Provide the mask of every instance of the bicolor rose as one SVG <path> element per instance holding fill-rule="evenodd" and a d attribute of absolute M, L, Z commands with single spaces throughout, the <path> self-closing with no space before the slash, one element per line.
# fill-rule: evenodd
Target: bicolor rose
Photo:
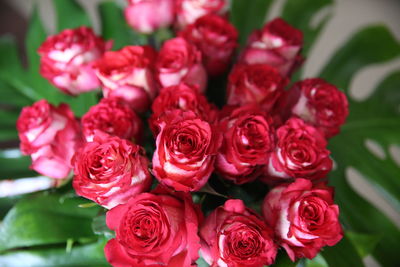
<path fill-rule="evenodd" d="M 161 86 L 161 88 L 176 85 L 182 82 L 189 84 L 198 86 L 199 92 L 205 92 L 207 81 L 207 74 L 202 62 L 202 56 L 200 51 L 192 44 L 180 37 L 178 37 L 166 41 L 163 45 L 159 53 L 156 65 L 156 72 L 157 78 Z"/>
<path fill-rule="evenodd" d="M 45 100 L 41 100 L 28 107 L 24 107 L 17 121 L 17 127 L 19 138 L 21 142 L 20 146 L 21 152 L 25 155 L 30 155 L 32 159 L 32 163 L 31 168 L 41 174 L 52 178 L 61 179 L 66 178 L 69 174 L 71 170 L 71 159 L 82 141 L 79 125 L 68 105 L 62 104 L 57 107 L 50 104 Z"/>
<path fill-rule="evenodd" d="M 136 143 L 140 143 L 143 130 L 143 124 L 141 120 L 131 108 L 125 103 L 115 98 L 104 98 L 96 105 L 92 106 L 88 112 L 82 117 L 81 121 L 83 133 L 87 141 L 92 141 L 95 131 L 102 131 L 110 135 L 119 137 L 125 139 L 132 140 Z"/>
<path fill-rule="evenodd" d="M 230 24 L 228 20 L 217 15 L 213 15 L 206 15 L 198 19 L 192 24 L 186 27 L 180 34 L 183 38 L 196 45 L 201 52 L 202 52 L 204 65 L 208 73 L 213 76 L 220 75 L 226 71 L 231 61 L 235 49 L 238 45 L 238 33 L 234 26 Z"/>
<path fill-rule="evenodd" d="M 94 201 L 99 204 L 109 209 L 121 204 L 125 203 L 132 197 L 149 189 L 151 184 L 151 176 L 148 169 L 149 162 L 145 155 L 143 148 L 117 136 L 111 136 L 102 132 L 96 131 L 92 141 L 86 143 L 76 154 L 73 160 L 74 164 L 74 173 L 73 186 L 77 194 Z"/>
<path fill-rule="evenodd" d="M 255 212 L 245 206 L 242 200 L 236 199 L 232 199 L 225 202 L 224 206 L 221 206 L 214 210 L 205 220 L 200 229 L 201 245 L 201 256 L 212 266 L 239 267 L 247 266 L 250 267 L 260 267 L 273 264 L 277 253 L 277 247 L 274 242 L 273 237 L 273 232 Z"/>
<path fill-rule="evenodd" d="M 275 68 L 284 76 L 289 76 L 301 65 L 304 60 L 300 54 L 303 44 L 303 35 L 301 31 L 293 27 L 281 18 L 278 18 L 271 21 L 264 26 L 262 30 L 255 30 L 249 38 L 248 43 L 241 56 L 240 61 L 247 64 L 267 64 Z"/>
<path fill-rule="evenodd" d="M 332 161 L 329 156 L 331 152 L 326 148 L 327 142 L 321 132 L 314 127 L 305 123 L 300 118 L 290 118 L 285 124 L 278 128 L 277 133 L 277 144 L 275 150 L 271 155 L 269 163 L 266 171 L 267 175 L 262 179 L 267 182 L 274 182 L 286 181 L 295 178 L 306 178 L 312 180 L 317 180 L 325 177 L 332 170 Z"/>
<path fill-rule="evenodd" d="M 313 125 L 324 133 L 327 138 L 333 137 L 339 133 L 341 125 L 343 125 L 349 113 L 348 108 L 348 103 L 346 95 L 335 86 L 326 82 L 322 79 L 316 78 L 312 78 L 301 81 L 295 84 L 288 94 L 289 101 L 292 102 L 290 109 L 293 115 L 295 115 L 301 118 L 305 121 Z"/>
<path fill-rule="evenodd" d="M 96 36 L 92 29 L 83 26 L 75 29 L 67 29 L 55 35 L 48 37 L 44 43 L 39 47 L 38 52 L 40 56 L 40 74 L 56 87 L 67 94 L 74 95 L 93 90 L 100 86 L 99 81 L 93 69 L 93 62 L 102 56 L 105 51 L 111 48 L 113 42 L 106 42 L 100 37 Z"/>
<path fill-rule="evenodd" d="M 191 111 L 204 120 L 212 123 L 216 120 L 218 112 L 216 107 L 208 102 L 206 97 L 198 91 L 196 87 L 181 83 L 181 84 L 174 86 L 167 87 L 162 89 L 160 93 L 153 102 L 152 107 L 153 114 L 149 120 L 150 126 L 156 136 L 158 133 L 157 124 L 157 120 L 162 120 L 162 117 L 166 111 L 177 109 L 184 111 Z"/>
<path fill-rule="evenodd" d="M 339 207 L 333 203 L 333 188 L 329 187 L 322 183 L 313 186 L 311 181 L 304 179 L 298 179 L 294 182 L 276 187 L 269 192 L 263 203 L 262 209 L 265 219 L 274 229 L 280 245 L 285 249 L 292 261 L 305 257 L 311 259 L 315 257 L 324 246 L 332 246 L 338 243 L 343 237 L 343 232 L 339 220 Z"/>
<path fill-rule="evenodd" d="M 100 80 L 103 86 L 103 93 L 104 97 L 114 97 L 119 98 L 128 103 L 136 112 L 145 112 L 148 108 L 154 98 L 157 94 L 157 88 L 154 75 L 154 65 L 157 56 L 157 52 L 149 46 L 127 46 L 118 51 L 110 51 L 105 53 L 102 58 L 95 63 L 96 73 Z"/>
<path fill-rule="evenodd" d="M 194 23 L 197 19 L 205 15 L 210 14 L 224 15 L 228 12 L 229 6 L 229 0 L 177 0 L 176 3 L 177 22 L 178 28 L 183 28 L 190 24 Z"/>
<path fill-rule="evenodd" d="M 237 184 L 241 184 L 252 181 L 262 174 L 264 166 L 268 163 L 270 153 L 275 149 L 275 129 L 271 126 L 272 120 L 254 104 L 235 108 L 231 107 L 226 107 L 222 112 L 223 116 L 220 121 L 220 129 L 223 135 L 223 142 L 218 154 L 216 164 L 217 171 L 225 178 L 232 181 Z"/>
<path fill-rule="evenodd" d="M 159 132 L 156 139 L 156 150 L 153 155 L 153 172 L 156 178 L 163 184 L 173 188 L 178 191 L 197 191 L 207 182 L 214 168 L 214 164 L 215 158 L 221 143 L 220 133 L 218 129 L 191 111 L 171 110 L 158 122 Z"/>
<path fill-rule="evenodd" d="M 181 194 L 176 192 L 171 194 L 157 188 L 156 190 L 150 193 L 145 193 L 132 197 L 126 204 L 120 205 L 108 211 L 106 219 L 107 226 L 116 232 L 116 237 L 108 242 L 104 250 L 107 261 L 114 267 L 124 267 L 131 266 L 140 267 L 155 266 L 176 267 L 192 267 L 196 266 L 195 262 L 198 258 L 198 251 L 200 247 L 198 234 L 198 226 L 201 222 L 202 216 L 199 209 L 193 203 L 190 195 Z"/>
<path fill-rule="evenodd" d="M 259 104 L 264 111 L 269 112 L 273 107 L 279 97 L 283 92 L 288 80 L 280 75 L 278 71 L 272 67 L 264 64 L 246 65 L 241 64 L 235 67 L 229 76 L 229 81 L 227 91 L 227 102 L 231 105 Z"/>
<path fill-rule="evenodd" d="M 125 17 L 129 25 L 134 29 L 139 32 L 148 34 L 153 32 L 160 28 L 167 27 L 173 22 L 174 16 L 174 0 L 128 0 L 128 5 L 125 10 Z"/>

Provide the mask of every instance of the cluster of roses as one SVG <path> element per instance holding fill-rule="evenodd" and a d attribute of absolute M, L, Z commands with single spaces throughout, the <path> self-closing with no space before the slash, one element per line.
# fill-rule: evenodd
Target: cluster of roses
<path fill-rule="evenodd" d="M 304 80 L 296 83 L 286 90 L 290 76 L 301 64 L 302 33 L 281 19 L 275 19 L 253 33 L 229 74 L 226 97 L 227 105 L 220 111 L 204 97 L 208 77 L 222 74 L 228 70 L 237 47 L 237 31 L 226 19 L 228 0 L 209 1 L 169 0 L 150 1 L 130 0 L 126 12 L 127 20 L 135 29 L 146 32 L 175 23 L 178 37 L 166 41 L 158 52 L 149 46 L 127 46 L 118 51 L 108 51 L 112 44 L 95 35 L 90 28 L 69 29 L 48 38 L 38 50 L 41 57 L 41 74 L 66 94 L 75 95 L 102 87 L 103 98 L 80 119 L 75 117 L 68 105 L 62 104 L 57 107 L 43 100 L 24 108 L 17 123 L 22 152 L 32 158 L 32 168 L 41 174 L 58 179 L 67 178 L 73 168 L 73 186 L 78 194 L 92 200 L 108 209 L 107 224 L 117 234 L 105 247 L 106 258 L 114 266 L 159 266 L 181 267 L 195 266 L 199 249 L 204 259 L 212 266 L 255 267 L 273 264 L 279 246 L 283 247 L 293 261 L 301 257 L 314 258 L 323 246 L 336 244 L 342 237 L 338 206 L 333 203 L 333 190 L 322 181 L 333 167 L 327 147 L 327 139 L 337 134 L 348 113 L 346 96 L 334 86 L 318 78 Z M 198 205 L 193 203 L 190 193 L 201 189 L 214 171 L 221 177 L 239 185 L 259 179 L 272 187 L 262 203 L 262 216 L 246 207 L 241 200 L 231 199 L 204 218 Z M 150 106 L 153 114 L 147 121 L 157 143 L 151 167 L 142 147 L 144 127 L 141 119 Z M 160 185 L 149 193 L 153 174 Z"/>

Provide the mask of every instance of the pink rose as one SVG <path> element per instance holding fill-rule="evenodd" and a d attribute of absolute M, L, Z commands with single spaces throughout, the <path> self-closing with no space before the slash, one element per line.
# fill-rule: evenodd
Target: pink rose
<path fill-rule="evenodd" d="M 150 127 L 155 135 L 157 135 L 159 131 L 157 128 L 158 120 L 162 120 L 164 113 L 170 110 L 177 109 L 184 111 L 191 111 L 193 112 L 202 119 L 211 123 L 214 123 L 218 115 L 218 111 L 216 107 L 208 102 L 206 97 L 198 91 L 196 87 L 181 83 L 181 84 L 164 88 L 161 91 L 154 101 L 152 105 L 152 109 L 153 113 L 149 121 Z"/>
<path fill-rule="evenodd" d="M 235 108 L 231 107 L 226 107 L 222 112 L 222 117 L 220 121 L 220 128 L 223 135 L 223 142 L 221 147 L 217 156 L 216 167 L 217 171 L 225 178 L 232 181 L 237 184 L 243 184 L 254 180 L 261 175 L 264 167 L 269 162 L 269 156 L 275 147 L 275 129 L 271 126 L 272 120 L 255 105 L 249 105 Z"/>
<path fill-rule="evenodd" d="M 277 182 L 295 178 L 306 178 L 312 180 L 317 180 L 325 177 L 332 170 L 332 161 L 329 156 L 331 152 L 326 148 L 327 143 L 322 134 L 314 127 L 305 123 L 300 119 L 296 118 L 290 118 L 285 124 L 278 128 L 277 133 L 277 144 L 275 150 L 271 155 L 267 170 L 267 176 L 262 179 L 267 182 Z"/>
<path fill-rule="evenodd" d="M 173 22 L 174 16 L 174 0 L 128 0 L 128 5 L 125 10 L 125 16 L 128 23 L 132 28 L 142 33 L 151 33 L 158 29 L 163 27 L 167 27 Z"/>
<path fill-rule="evenodd" d="M 145 155 L 143 148 L 128 141 L 115 136 L 113 137 L 100 131 L 96 131 L 92 142 L 87 142 L 76 154 L 73 160 L 74 164 L 74 173 L 73 186 L 77 194 L 86 198 L 90 199 L 103 206 L 109 209 L 121 204 L 126 203 L 131 197 L 150 189 L 152 179 L 148 169 L 149 162 Z"/>
<path fill-rule="evenodd" d="M 56 87 L 68 94 L 73 95 L 77 95 L 81 93 L 93 90 L 99 87 L 100 83 L 93 69 L 93 62 L 102 56 L 105 51 L 111 48 L 112 42 L 106 42 L 100 37 L 96 36 L 91 28 L 84 27 L 80 27 L 75 29 L 67 29 L 56 35 L 48 37 L 44 43 L 39 47 L 38 52 L 40 55 L 40 74 Z"/>
<path fill-rule="evenodd" d="M 102 131 L 108 134 L 133 141 L 136 143 L 140 143 L 143 131 L 143 124 L 141 120 L 129 106 L 115 98 L 104 98 L 96 105 L 91 107 L 89 111 L 82 117 L 81 121 L 84 137 L 85 135 L 87 141 L 92 141 L 95 131 Z"/>
<path fill-rule="evenodd" d="M 166 41 L 163 45 L 159 53 L 156 65 L 156 74 L 161 87 L 166 87 L 179 84 L 181 81 L 191 85 L 196 85 L 201 92 L 205 92 L 207 81 L 207 74 L 203 66 L 201 52 L 193 45 L 182 38 L 178 37 Z"/>
<path fill-rule="evenodd" d="M 231 105 L 237 105 L 256 104 L 260 105 L 263 110 L 267 112 L 271 111 L 280 96 L 284 91 L 284 88 L 288 82 L 288 80 L 282 77 L 277 70 L 270 66 L 264 64 L 246 65 L 237 65 L 229 75 L 229 81 L 227 91 L 227 102 Z"/>
<path fill-rule="evenodd" d="M 281 18 L 277 18 L 266 24 L 262 30 L 255 30 L 248 40 L 248 43 L 240 58 L 241 62 L 249 64 L 267 64 L 275 68 L 280 72 L 282 76 L 289 76 L 301 65 L 304 60 L 300 54 L 303 44 L 303 35 L 301 31 L 291 26 Z"/>
<path fill-rule="evenodd" d="M 277 253 L 277 247 L 274 243 L 273 236 L 273 232 L 257 214 L 250 209 L 246 208 L 242 200 L 236 199 L 226 200 L 224 205 L 217 208 L 206 218 L 200 229 L 201 245 L 201 256 L 212 266 L 241 267 L 247 266 L 250 267 L 260 267 L 273 264 Z"/>
<path fill-rule="evenodd" d="M 47 176 L 58 179 L 66 178 L 70 172 L 71 168 L 71 159 L 77 149 L 82 141 L 78 123 L 68 105 L 62 104 L 56 107 L 50 104 L 45 100 L 40 100 L 31 106 L 23 108 L 17 123 L 17 127 L 21 143 L 20 146 L 21 150 L 24 155 L 31 155 L 32 161 L 31 168 L 41 174 Z"/>
<path fill-rule="evenodd" d="M 95 63 L 96 73 L 100 80 L 103 86 L 103 91 L 104 97 L 114 97 L 119 98 L 128 103 L 136 112 L 145 112 L 148 108 L 154 98 L 157 94 L 157 89 L 154 74 L 154 66 L 157 55 L 157 52 L 149 46 L 127 46 L 118 51 L 110 51 L 105 53 L 102 58 Z"/>
<path fill-rule="evenodd" d="M 224 73 L 228 69 L 234 52 L 239 43 L 237 43 L 238 37 L 238 33 L 234 26 L 226 19 L 216 15 L 209 14 L 198 19 L 179 33 L 179 35 L 197 46 L 198 49 L 202 52 L 204 65 L 208 73 L 213 76 L 217 76 Z"/>
<path fill-rule="evenodd" d="M 329 187 L 322 183 L 313 186 L 311 181 L 304 179 L 298 179 L 294 182 L 276 187 L 270 191 L 263 202 L 262 210 L 265 219 L 274 229 L 280 245 L 285 249 L 292 261 L 305 257 L 311 259 L 315 257 L 324 246 L 332 246 L 339 242 L 343 236 L 343 232 L 339 220 L 339 207 L 333 203 L 333 188 Z"/>
<path fill-rule="evenodd" d="M 209 14 L 224 15 L 228 12 L 229 6 L 229 0 L 176 0 L 176 4 L 177 22 L 178 28 L 183 28 L 190 24 L 194 23 L 197 19 L 205 15 Z"/>
<path fill-rule="evenodd" d="M 198 258 L 198 251 L 200 247 L 198 234 L 198 226 L 202 219 L 202 215 L 198 207 L 194 205 L 190 195 L 182 194 L 175 192 L 172 194 L 163 189 L 158 188 L 150 193 L 143 193 L 133 197 L 125 204 L 116 207 L 108 211 L 106 219 L 107 225 L 110 229 L 116 231 L 116 237 L 110 240 L 105 247 L 104 250 L 107 261 L 114 267 L 155 267 L 159 266 L 172 267 L 192 267 L 196 266 L 195 262 Z"/>
<path fill-rule="evenodd" d="M 327 138 L 333 137 L 339 133 L 341 125 L 343 125 L 349 113 L 348 108 L 348 103 L 346 95 L 333 85 L 328 83 L 322 79 L 316 78 L 311 79 L 307 79 L 296 83 L 288 93 L 288 97 L 290 104 L 286 109 L 291 110 L 292 114 L 301 118 L 305 121 L 313 125 L 324 133 Z"/>
<path fill-rule="evenodd" d="M 156 178 L 163 184 L 173 188 L 178 191 L 197 191 L 207 182 L 214 168 L 215 157 L 220 146 L 221 142 L 220 133 L 218 129 L 191 111 L 171 110 L 157 123 L 160 130 L 157 136 L 156 143 L 157 148 L 153 155 L 153 172 Z"/>

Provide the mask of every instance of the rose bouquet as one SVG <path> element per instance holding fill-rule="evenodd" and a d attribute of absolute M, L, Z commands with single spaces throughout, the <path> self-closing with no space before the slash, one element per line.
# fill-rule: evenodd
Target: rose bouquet
<path fill-rule="evenodd" d="M 355 167 L 379 188 L 397 206 L 399 202 L 399 182 L 395 178 L 398 168 L 393 160 L 375 158 L 364 142 L 371 138 L 385 147 L 400 140 L 392 131 L 399 130 L 396 86 L 400 86 L 399 72 L 387 78 L 372 98 L 359 103 L 347 97 L 350 79 L 355 72 L 367 64 L 382 62 L 400 55 L 400 46 L 384 27 L 372 26 L 356 34 L 336 55 L 318 77 L 301 77 L 301 68 L 314 41 L 328 19 L 311 28 L 310 21 L 315 13 L 331 2 L 326 0 L 286 1 L 281 18 L 264 19 L 272 1 L 208 0 L 130 0 L 123 6 L 110 2 L 100 3 L 101 34 L 95 33 L 83 9 L 74 1 L 54 0 L 58 18 L 58 33 L 46 36 L 36 12 L 27 36 L 28 68 L 20 66 L 13 45 L 5 38 L 0 45 L 0 85 L 6 88 L 7 97 L 0 101 L 5 120 L 1 140 L 12 140 L 17 134 L 6 125 L 16 123 L 20 151 L 10 148 L 0 153 L 3 172 L 0 191 L 2 221 L 0 228 L 0 266 L 154 266 L 179 267 L 202 266 L 240 267 L 285 266 L 363 266 L 362 258 L 370 254 L 386 267 L 397 264 L 396 249 L 400 234 L 394 223 L 353 191 L 345 177 L 347 166 Z"/>

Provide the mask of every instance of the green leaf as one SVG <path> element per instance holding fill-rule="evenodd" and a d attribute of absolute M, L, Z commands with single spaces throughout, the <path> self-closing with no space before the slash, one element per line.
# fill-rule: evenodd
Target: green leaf
<path fill-rule="evenodd" d="M 114 50 L 118 50 L 127 45 L 131 45 L 131 30 L 126 23 L 125 20 L 122 9 L 115 2 L 111 1 L 106 1 L 99 4 L 99 12 L 101 20 L 101 30 L 103 38 L 110 40 L 113 40 L 113 46 Z"/>
<path fill-rule="evenodd" d="M 0 168 L 1 170 L 0 175 L 0 179 L 11 179 L 36 176 L 38 174 L 28 168 L 31 164 L 31 160 L 29 156 L 24 156 L 20 153 L 19 149 L 8 149 L 6 150 L 0 150 Z"/>
<path fill-rule="evenodd" d="M 75 97 L 65 96 L 64 101 L 62 102 L 68 103 L 73 111 L 74 111 L 75 116 L 80 117 L 86 113 L 92 106 L 98 103 L 99 93 L 98 91 L 93 91 L 89 92 L 83 93 Z"/>
<path fill-rule="evenodd" d="M 275 263 L 270 266 L 277 267 L 294 267 L 298 264 L 296 263 L 291 261 L 284 250 L 280 250 L 277 255 L 276 258 Z"/>
<path fill-rule="evenodd" d="M 19 202 L 8 212 L 0 226 L 0 251 L 23 247 L 66 243 L 70 239 L 77 241 L 97 238 L 92 229 L 92 220 L 99 210 L 99 207 L 88 208 L 84 209 L 77 206 L 88 201 L 78 198 L 69 198 L 63 199 L 58 195 L 49 195 L 41 194 L 37 196 L 27 198 Z"/>
<path fill-rule="evenodd" d="M 352 39 L 337 52 L 326 66 L 321 76 L 344 89 L 349 98 L 350 114 L 340 134 L 330 140 L 329 148 L 332 152 L 332 156 L 337 164 L 337 168 L 330 176 L 330 183 L 335 186 L 336 198 L 341 210 L 341 219 L 348 229 L 357 232 L 381 235 L 382 237 L 373 253 L 376 259 L 385 266 L 395 266 L 398 261 L 398 248 L 400 244 L 400 231 L 384 214 L 359 196 L 350 186 L 346 180 L 346 170 L 351 166 L 363 175 L 372 186 L 398 210 L 400 210 L 400 181 L 398 176 L 400 169 L 391 157 L 388 150 L 391 144 L 400 144 L 400 122 L 398 104 L 400 100 L 400 72 L 394 73 L 382 82 L 371 96 L 363 101 L 357 101 L 350 98 L 349 87 L 352 77 L 358 70 L 371 64 L 381 63 L 400 56 L 400 45 L 384 26 L 371 26 L 354 35 Z M 372 140 L 382 147 L 385 154 L 384 158 L 379 158 L 369 151 L 365 144 L 367 140 Z"/>
<path fill-rule="evenodd" d="M 83 8 L 74 0 L 56 0 L 52 2 L 54 2 L 57 16 L 57 30 L 60 31 L 67 29 L 76 28 L 82 26 L 91 26 L 90 20 L 87 14 Z"/>
<path fill-rule="evenodd" d="M 356 250 L 350 241 L 346 237 L 342 237 L 344 238 L 337 244 L 335 246 L 329 247 L 328 246 L 324 247 L 321 253 L 323 257 L 330 267 L 343 266 L 350 266 L 355 267 L 360 266 L 364 266 L 364 265 Z"/>
<path fill-rule="evenodd" d="M 295 0 L 287 0 L 282 13 L 282 18 L 295 27 L 299 29 L 303 32 L 304 38 L 304 45 L 303 54 L 307 55 L 309 50 L 314 43 L 319 34 L 324 27 L 330 17 L 330 14 L 323 18 L 318 25 L 312 28 L 311 22 L 317 13 L 323 9 L 333 4 L 333 0 L 301 0 L 303 1 Z"/>
<path fill-rule="evenodd" d="M 67 252 L 65 246 L 61 246 L 48 248 L 32 248 L 8 252 L 0 255 L 0 266 L 27 267 L 58 267 L 56 266 L 69 267 L 81 266 L 90 267 L 101 267 L 110 266 L 105 259 L 103 250 L 106 243 L 106 239 L 99 239 L 98 242 L 81 245 L 73 245 L 70 252 Z"/>
<path fill-rule="evenodd" d="M 249 1 L 237 0 L 232 0 L 230 17 L 231 23 L 235 26 L 239 33 L 239 42 L 242 46 L 246 43 L 247 39 L 251 32 L 263 26 L 268 10 L 273 0 L 253 0 Z"/>
<path fill-rule="evenodd" d="M 365 257 L 371 253 L 372 252 L 379 241 L 380 240 L 380 236 L 376 235 L 371 235 L 363 234 L 352 232 L 346 232 L 346 236 L 352 243 L 358 252 L 361 257 Z"/>
<path fill-rule="evenodd" d="M 196 262 L 197 266 L 200 267 L 208 267 L 210 266 L 204 259 L 200 257 Z"/>
<path fill-rule="evenodd" d="M 318 254 L 316 257 L 311 260 L 307 259 L 305 259 L 305 266 L 308 267 L 327 267 L 329 266 L 325 259 L 321 256 L 323 255 Z"/>
<path fill-rule="evenodd" d="M 35 9 L 32 16 L 29 26 L 26 38 L 26 47 L 29 67 L 28 68 L 28 81 L 24 83 L 24 82 L 18 80 L 13 83 L 16 87 L 20 87 L 20 90 L 23 90 L 28 95 L 33 96 L 35 101 L 43 98 L 47 99 L 50 103 L 58 103 L 59 99 L 63 97 L 63 96 L 57 89 L 50 85 L 48 81 L 39 74 L 40 58 L 37 51 L 40 46 L 45 40 L 47 35 L 43 26 L 37 9 Z"/>
<path fill-rule="evenodd" d="M 379 25 L 367 27 L 358 32 L 346 43 L 338 50 L 327 64 L 322 72 L 319 76 L 338 86 L 344 90 L 348 90 L 350 82 L 354 74 L 362 68 L 368 65 L 385 62 L 400 55 L 400 46 L 399 44 L 385 26 Z"/>

